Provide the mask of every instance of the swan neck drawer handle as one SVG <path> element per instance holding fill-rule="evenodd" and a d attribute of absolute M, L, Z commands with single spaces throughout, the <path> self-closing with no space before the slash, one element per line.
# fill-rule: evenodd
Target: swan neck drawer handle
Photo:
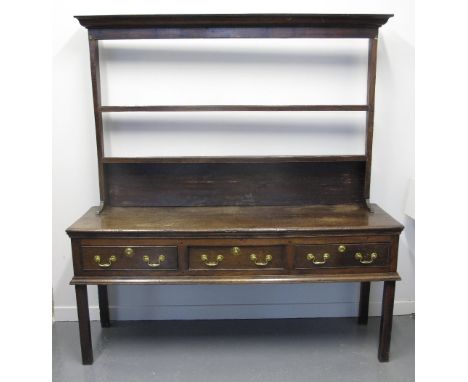
<path fill-rule="evenodd" d="M 269 254 L 265 256 L 265 260 L 264 262 L 258 261 L 257 262 L 257 258 L 256 254 L 251 254 L 250 257 L 250 259 L 255 265 L 260 266 L 264 266 L 268 265 L 268 263 L 272 261 L 273 258 L 271 254 L 270 256 Z"/>
<path fill-rule="evenodd" d="M 207 266 L 211 267 L 215 267 L 219 265 L 219 263 L 223 261 L 224 259 L 223 255 L 217 255 L 216 257 L 216 261 L 208 261 L 208 257 L 206 254 L 202 254 L 200 258 L 203 263 Z"/>
<path fill-rule="evenodd" d="M 314 265 L 320 265 L 325 264 L 330 257 L 330 254 L 328 253 L 324 253 L 323 256 L 323 261 L 316 260 L 316 258 L 314 254 L 310 253 L 308 253 L 306 257 L 308 261 L 312 261 Z"/>
<path fill-rule="evenodd" d="M 95 255 L 97 256 L 94 256 L 94 262 L 98 264 L 100 266 L 98 267 L 106 268 L 111 267 L 112 263 L 117 261 L 117 257 L 113 255 L 109 257 L 108 263 L 101 263 L 101 258 L 99 255 Z"/>
<path fill-rule="evenodd" d="M 359 252 L 355 254 L 355 259 L 359 261 L 360 263 L 365 264 L 369 264 L 373 263 L 374 260 L 378 258 L 378 254 L 375 252 L 371 253 L 368 260 L 365 260 L 363 254 Z"/>
<path fill-rule="evenodd" d="M 163 255 L 160 255 L 158 258 L 158 262 L 154 263 L 151 263 L 150 260 L 149 256 L 145 256 L 147 255 L 143 256 L 143 261 L 150 267 L 159 267 L 166 259 L 167 258 Z"/>

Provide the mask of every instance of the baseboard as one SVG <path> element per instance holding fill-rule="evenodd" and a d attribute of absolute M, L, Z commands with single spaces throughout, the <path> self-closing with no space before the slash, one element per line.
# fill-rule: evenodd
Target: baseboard
<path fill-rule="evenodd" d="M 276 318 L 303 318 L 326 317 L 346 317 L 357 316 L 358 308 L 357 301 L 347 303 L 323 303 L 269 304 L 227 304 L 205 305 L 168 305 L 146 306 L 110 306 L 111 320 L 185 320 L 208 319 L 253 319 Z M 77 321 L 76 306 L 55 306 L 54 313 L 55 321 Z M 395 301 L 394 308 L 394 315 L 407 315 L 415 312 L 415 301 Z M 381 302 L 369 302 L 369 316 L 380 316 L 381 308 Z M 90 320 L 99 320 L 99 306 L 90 306 Z"/>

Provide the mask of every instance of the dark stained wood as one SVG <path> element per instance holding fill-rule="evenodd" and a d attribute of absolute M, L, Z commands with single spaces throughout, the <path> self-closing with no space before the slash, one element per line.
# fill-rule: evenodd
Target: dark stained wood
<path fill-rule="evenodd" d="M 322 155 L 324 156 L 218 156 L 176 157 L 103 157 L 103 163 L 245 163 L 285 163 L 308 162 L 365 162 L 367 158 L 363 155 L 351 155 L 329 156 Z"/>
<path fill-rule="evenodd" d="M 227 270 L 231 271 L 238 270 L 249 271 L 247 270 L 268 271 L 275 269 L 279 270 L 283 269 L 283 264 L 285 255 L 286 247 L 277 245 L 275 246 L 249 246 L 243 245 L 238 247 L 234 246 L 208 246 L 189 246 L 189 270 L 201 270 L 211 272 L 217 272 L 220 270 Z M 211 266 L 209 266 L 200 257 L 206 255 Z M 257 257 L 256 262 L 252 261 L 250 257 L 253 253 Z M 239 254 L 233 254 L 233 248 L 239 248 Z M 271 256 L 271 261 L 266 261 L 266 256 Z M 218 256 L 223 256 L 222 260 L 217 259 Z"/>
<path fill-rule="evenodd" d="M 95 246 L 83 246 L 82 251 L 81 262 L 83 270 L 93 270 L 103 272 L 107 272 L 115 270 L 122 270 L 126 271 L 133 270 L 145 270 L 153 272 L 159 272 L 163 270 L 177 270 L 177 246 L 120 246 Z M 101 264 L 112 264 L 109 266 L 99 266 L 94 257 L 99 255 Z M 157 267 L 148 265 L 158 263 L 159 256 L 164 256 L 164 260 Z M 131 256 L 124 253 L 127 248 L 131 248 L 133 252 Z M 113 255 L 117 261 L 109 263 L 109 258 Z M 145 255 L 149 260 L 145 261 Z"/>
<path fill-rule="evenodd" d="M 230 236 L 234 237 L 263 236 L 277 236 L 293 235 L 297 237 L 321 234 L 367 233 L 374 234 L 385 232 L 400 233 L 404 227 L 374 204 L 375 213 L 371 214 L 364 206 L 354 205 L 317 205 L 315 206 L 271 206 L 235 207 L 231 206 L 221 207 L 165 207 L 149 208 L 127 207 L 107 207 L 100 215 L 96 215 L 96 207 L 91 208 L 84 216 L 67 229 L 67 233 L 72 237 L 95 236 L 96 234 L 102 237 L 136 235 L 138 238 L 147 234 L 153 237 Z"/>
<path fill-rule="evenodd" d="M 301 163 L 252 163 L 247 166 L 235 163 L 219 164 L 208 163 L 204 164 L 157 164 L 153 163 L 129 164 L 105 164 L 106 205 L 115 206 L 145 206 L 149 207 L 160 206 L 230 206 L 336 204 L 363 202 L 363 194 L 364 162 L 303 162 Z"/>
<path fill-rule="evenodd" d="M 165 105 L 163 106 L 102 106 L 98 109 L 102 112 L 196 112 L 219 111 L 368 111 L 368 105 Z"/>
<path fill-rule="evenodd" d="M 110 285 L 118 284 L 133 285 L 218 285 L 233 284 L 237 285 L 246 284 L 286 284 L 309 283 L 325 283 L 348 282 L 375 281 L 384 281 L 389 280 L 396 281 L 401 279 L 397 272 L 386 272 L 384 273 L 356 274 L 330 275 L 270 275 L 233 276 L 228 275 L 218 276 L 214 275 L 200 276 L 169 276 L 147 277 L 133 277 L 135 276 L 119 277 L 93 276 L 74 276 L 70 283 L 71 285 L 82 284 L 97 285 L 101 284 Z"/>
<path fill-rule="evenodd" d="M 79 20 L 80 24 L 88 28 L 91 38 L 96 39 L 134 39 L 181 38 L 369 38 L 376 37 L 378 28 L 386 23 L 393 15 L 377 14 L 364 15 L 354 14 L 343 15 L 323 14 L 240 14 L 238 15 L 115 15 L 93 16 L 74 16 Z"/>
<path fill-rule="evenodd" d="M 79 273 L 81 269 L 81 240 L 76 238 L 71 238 L 72 259 L 73 261 L 73 270 L 75 274 Z"/>
<path fill-rule="evenodd" d="M 262 238 L 249 238 L 244 234 L 232 239 L 226 238 L 228 234 L 223 234 L 221 238 L 212 238 L 197 236 L 181 239 L 156 239 L 153 234 L 148 238 L 116 238 L 81 238 L 82 256 L 75 270 L 75 275 L 99 276 L 125 276 L 130 273 L 136 277 L 147 277 L 179 275 L 204 276 L 208 273 L 213 275 L 242 276 L 247 277 L 264 274 L 267 269 L 270 275 L 294 274 L 299 275 L 307 274 L 326 275 L 371 274 L 396 271 L 396 265 L 393 258 L 389 259 L 389 247 L 393 249 L 397 242 L 395 233 L 369 236 L 361 235 L 343 236 L 323 235 L 308 237 L 292 237 L 278 238 L 274 237 Z M 332 257 L 325 265 L 314 265 L 306 260 L 307 253 L 311 252 L 311 247 L 318 256 L 326 250 Z M 154 263 L 161 254 L 165 256 L 164 263 L 160 263 L 157 268 L 150 268 L 141 258 L 146 254 Z M 379 258 L 369 263 L 362 263 L 353 256 L 358 252 L 364 254 L 364 260 L 368 261 L 371 252 L 378 252 Z M 248 257 L 253 253 L 257 254 L 259 263 L 268 255 L 272 256 L 271 263 L 258 266 Z M 207 256 L 207 261 L 216 262 L 218 254 L 223 256 L 222 262 L 209 267 L 200 259 L 203 254 Z M 181 265 L 177 270 L 176 247 L 180 250 L 178 258 Z M 100 256 L 99 261 L 104 267 L 100 267 L 93 258 L 96 255 Z M 346 251 L 339 252 L 339 246 L 346 246 Z M 126 249 L 131 249 L 131 257 L 126 253 Z M 113 262 L 109 260 L 114 255 Z"/>
<path fill-rule="evenodd" d="M 393 14 L 277 14 L 196 14 L 136 15 L 91 15 L 75 16 L 83 27 L 94 29 L 105 28 L 195 28 L 240 27 L 301 27 L 338 28 L 378 28 L 385 24 Z"/>
<path fill-rule="evenodd" d="M 91 338 L 91 333 L 89 315 L 88 300 L 87 289 L 87 285 L 79 284 L 81 285 L 75 285 L 76 298 L 77 302 L 77 307 L 79 327 L 80 339 L 82 358 L 82 363 L 85 365 L 89 365 L 93 363 L 93 354 Z"/>
<path fill-rule="evenodd" d="M 293 245 L 291 240 L 288 240 L 287 244 L 286 245 L 286 255 L 284 259 L 284 263 L 285 273 L 288 274 L 294 274 L 295 272 L 295 246 Z"/>
<path fill-rule="evenodd" d="M 360 287 L 359 313 L 358 318 L 358 324 L 363 325 L 367 325 L 368 321 L 369 300 L 370 290 L 370 282 L 361 282 Z"/>
<path fill-rule="evenodd" d="M 100 196 L 100 202 L 104 201 L 105 197 L 104 172 L 102 159 L 104 155 L 103 126 L 102 114 L 99 110 L 101 103 L 100 67 L 99 58 L 99 50 L 98 41 L 89 38 L 90 65 L 91 69 L 91 76 L 93 99 L 95 123 L 95 130 L 97 147 L 98 165 L 99 186 Z"/>
<path fill-rule="evenodd" d="M 262 275 L 267 269 L 269 275 L 303 275 L 307 274 L 336 276 L 340 277 L 355 274 L 378 274 L 384 272 L 396 272 L 394 261 L 386 264 L 362 264 L 352 257 L 353 253 L 357 251 L 365 253 L 366 249 L 377 250 L 380 255 L 386 251 L 378 249 L 395 244 L 394 235 L 352 236 L 344 237 L 328 236 L 320 236 L 308 238 L 262 239 L 221 239 L 195 238 L 179 240 L 144 238 L 134 239 L 125 238 L 101 239 L 82 239 L 83 248 L 100 248 L 102 254 L 109 253 L 103 262 L 107 265 L 110 253 L 115 254 L 116 260 L 109 267 L 101 268 L 94 264 L 90 267 L 86 264 L 75 270 L 75 275 L 99 276 L 108 277 L 125 277 L 131 272 L 132 277 L 149 277 L 153 279 L 160 276 L 164 278 L 171 275 L 183 276 L 187 275 L 198 276 L 212 275 L 239 276 L 247 279 L 253 275 Z M 308 244 L 312 246 L 338 247 L 337 242 L 345 245 L 351 250 L 340 255 L 350 258 L 345 260 L 349 265 L 332 264 L 325 267 L 315 266 L 304 269 L 288 266 L 287 255 L 295 256 L 295 251 Z M 178 271 L 173 269 L 150 269 L 141 266 L 141 254 L 140 248 L 162 245 L 167 247 L 168 244 L 176 244 L 183 252 L 179 253 L 183 264 L 190 262 L 190 268 L 185 265 L 181 266 Z M 274 261 L 266 267 L 258 267 L 251 263 L 249 257 L 251 251 L 262 257 L 269 254 L 274 257 Z M 113 248 L 124 243 L 134 249 L 140 256 L 134 256 L 130 260 L 125 257 L 122 250 L 116 251 L 106 251 L 105 248 Z M 224 255 L 224 261 L 217 267 L 206 267 L 197 257 L 203 253 L 207 255 L 209 261 L 213 261 L 217 255 Z M 231 249 L 236 246 L 240 248 L 240 253 L 238 258 L 232 254 Z M 285 253 L 285 249 L 278 253 L 278 249 L 287 247 L 291 248 L 291 252 Z M 190 250 L 190 260 L 187 258 Z"/>
<path fill-rule="evenodd" d="M 70 284 L 76 285 L 76 293 L 83 364 L 91 364 L 93 360 L 86 285 L 98 285 L 101 325 L 109 326 L 107 285 L 197 284 L 245 284 L 339 282 L 361 282 L 359 323 L 367 323 L 370 281 L 385 281 L 378 357 L 380 361 L 388 361 L 395 282 L 400 279 L 397 269 L 399 235 L 404 227 L 376 205 L 369 204 L 378 30 L 392 15 L 251 14 L 247 15 L 150 15 L 76 16 L 80 23 L 88 29 L 101 202 L 103 208 L 93 207 L 67 230 L 72 242 L 74 276 Z M 193 38 L 318 38 L 369 38 L 367 105 L 205 105 L 101 106 L 98 39 Z M 102 112 L 135 112 L 270 111 L 366 111 L 366 155 L 309 156 L 187 157 L 165 158 L 156 157 L 128 158 L 104 157 Z M 374 252 L 379 255 L 371 261 Z"/>
<path fill-rule="evenodd" d="M 375 90 L 376 78 L 377 48 L 377 38 L 369 39 L 368 64 L 367 93 L 367 103 L 369 108 L 366 115 L 366 139 L 365 154 L 367 158 L 365 177 L 365 183 L 364 187 L 365 191 L 365 199 L 369 199 L 370 195 L 370 180 L 371 176 L 372 154 L 373 131 L 374 123 Z"/>
<path fill-rule="evenodd" d="M 193 237 L 181 235 L 176 238 L 158 238 L 153 235 L 131 235 L 131 232 L 123 233 L 119 236 L 113 236 L 103 232 L 97 237 L 88 233 L 79 238 L 74 239 L 82 246 L 170 246 L 185 247 L 188 243 L 198 246 L 206 244 L 227 246 L 240 245 L 282 245 L 286 243 L 294 247 L 298 245 L 311 244 L 329 244 L 336 245 L 337 242 L 367 245 L 373 243 L 389 243 L 391 246 L 391 256 L 394 256 L 394 247 L 398 245 L 398 236 L 399 230 L 394 232 L 386 233 L 358 234 L 343 232 L 342 235 L 318 233 L 293 237 L 285 236 L 280 234 L 275 237 L 260 234 L 255 237 L 232 237 L 226 232 L 222 237 L 210 238 L 201 233 Z"/>
<path fill-rule="evenodd" d="M 295 258 L 296 269 L 308 269 L 312 270 L 328 268 L 338 268 L 361 267 L 367 268 L 382 267 L 388 266 L 390 261 L 389 253 L 390 245 L 386 243 L 358 244 L 350 244 L 343 240 L 330 244 L 318 244 L 298 245 L 296 248 L 296 260 Z M 357 252 L 363 254 L 363 261 L 370 261 L 370 253 L 377 253 L 378 257 L 370 263 L 362 263 L 354 257 Z M 346 251 L 342 254 L 338 249 L 339 245 L 346 245 Z M 307 257 L 308 254 L 312 254 L 315 258 L 310 261 Z M 324 258 L 324 254 L 328 254 L 328 258 Z M 323 264 L 316 264 L 314 261 L 319 263 L 324 262 Z"/>
<path fill-rule="evenodd" d="M 395 281 L 385 281 L 384 286 L 382 304 L 382 310 L 380 328 L 379 343 L 378 354 L 378 358 L 380 362 L 389 362 L 389 357 L 390 345 L 392 325 L 393 313 L 394 302 L 395 288 Z"/>
<path fill-rule="evenodd" d="M 105 285 L 98 285 L 98 297 L 99 305 L 100 317 L 101 327 L 105 328 L 110 326 L 109 304 L 108 301 L 108 293 L 107 286 Z"/>

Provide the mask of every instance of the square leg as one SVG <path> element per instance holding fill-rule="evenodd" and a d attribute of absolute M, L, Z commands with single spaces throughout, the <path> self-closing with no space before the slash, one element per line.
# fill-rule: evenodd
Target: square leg
<path fill-rule="evenodd" d="M 87 286 L 85 285 L 75 285 L 76 298 L 77 302 L 78 320 L 79 325 L 80 341 L 82 357 L 82 361 L 83 365 L 91 365 L 93 362 L 93 354 L 91 338 L 91 334 L 88 303 Z"/>
<path fill-rule="evenodd" d="M 369 302 L 370 288 L 370 282 L 361 282 L 360 289 L 359 313 L 358 320 L 358 324 L 363 325 L 367 325 L 368 321 Z"/>
<path fill-rule="evenodd" d="M 99 305 L 100 317 L 101 327 L 105 328 L 110 326 L 109 306 L 108 301 L 108 294 L 107 285 L 98 285 L 98 295 Z"/>
<path fill-rule="evenodd" d="M 390 346 L 392 325 L 393 313 L 394 302 L 395 288 L 395 281 L 385 281 L 384 284 L 381 319 L 380 326 L 379 346 L 378 351 L 378 358 L 380 362 L 388 362 L 389 358 L 389 354 Z"/>

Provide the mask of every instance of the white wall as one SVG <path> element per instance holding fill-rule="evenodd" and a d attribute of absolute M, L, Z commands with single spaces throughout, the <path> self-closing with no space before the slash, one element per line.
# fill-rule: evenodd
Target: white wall
<path fill-rule="evenodd" d="M 281 7 L 266 1 L 240 1 L 224 4 L 218 1 L 173 1 L 168 3 L 82 0 L 56 3 L 54 13 L 53 223 L 53 289 L 56 320 L 76 320 L 74 290 L 68 284 L 73 274 L 69 239 L 63 231 L 91 206 L 99 203 L 97 169 L 88 49 L 86 32 L 72 16 L 78 14 L 164 13 L 252 13 L 256 12 L 325 13 L 396 13 L 380 31 L 371 199 L 406 226 L 400 241 L 399 271 L 403 280 L 397 284 L 395 314 L 414 313 L 414 221 L 403 214 L 409 180 L 414 177 L 414 42 L 412 1 L 338 1 L 308 2 L 290 1 Z M 102 45 L 104 104 L 313 103 L 362 103 L 365 98 L 365 42 L 353 40 L 287 40 L 191 41 L 106 42 Z M 363 113 L 213 113 L 188 114 L 112 115 L 105 120 L 106 155 L 227 155 L 363 153 Z M 319 285 L 180 286 L 155 286 L 109 287 L 113 319 L 161 319 L 349 316 L 357 313 L 358 284 L 325 284 Z M 375 282 L 371 292 L 370 314 L 376 315 L 380 312 L 381 284 Z M 89 287 L 91 318 L 98 319 L 96 287 Z"/>

